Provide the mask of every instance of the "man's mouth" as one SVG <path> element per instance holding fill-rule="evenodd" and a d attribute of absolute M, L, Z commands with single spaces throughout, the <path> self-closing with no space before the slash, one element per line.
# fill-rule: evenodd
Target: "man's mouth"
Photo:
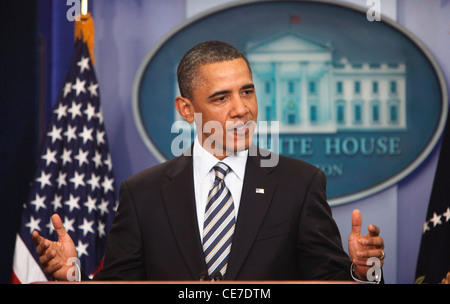
<path fill-rule="evenodd" d="M 247 135 L 250 131 L 250 129 L 253 124 L 253 122 L 251 121 L 249 121 L 245 123 L 237 123 L 232 126 L 233 127 L 228 129 L 228 130 L 234 132 L 234 134 L 239 136 L 243 136 Z"/>

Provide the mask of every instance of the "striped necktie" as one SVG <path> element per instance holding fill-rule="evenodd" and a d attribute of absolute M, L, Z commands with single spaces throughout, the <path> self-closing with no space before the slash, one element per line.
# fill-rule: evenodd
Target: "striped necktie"
<path fill-rule="evenodd" d="M 226 164 L 219 162 L 214 166 L 215 174 L 215 180 L 208 196 L 204 219 L 203 240 L 203 248 L 208 271 L 209 278 L 217 277 L 219 272 L 223 276 L 225 275 L 235 226 L 235 215 L 233 199 L 229 190 L 225 185 L 224 178 L 230 169 Z"/>

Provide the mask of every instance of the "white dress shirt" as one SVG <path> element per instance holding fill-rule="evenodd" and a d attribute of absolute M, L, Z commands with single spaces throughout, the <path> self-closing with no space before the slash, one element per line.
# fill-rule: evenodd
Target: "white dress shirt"
<path fill-rule="evenodd" d="M 220 161 L 201 146 L 196 135 L 193 150 L 193 162 L 194 180 L 195 200 L 200 237 L 203 238 L 203 230 L 204 216 L 207 202 L 207 198 L 215 179 L 215 173 L 213 167 Z M 235 214 L 236 220 L 237 218 L 245 172 L 248 150 L 236 152 L 236 155 L 231 155 L 222 160 L 222 162 L 228 165 L 231 169 L 225 177 L 225 183 L 231 193 L 234 202 Z"/>

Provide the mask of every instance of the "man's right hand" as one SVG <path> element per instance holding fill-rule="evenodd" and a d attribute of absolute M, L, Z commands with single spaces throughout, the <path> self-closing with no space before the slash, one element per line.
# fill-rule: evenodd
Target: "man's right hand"
<path fill-rule="evenodd" d="M 52 217 L 52 222 L 55 230 L 58 236 L 58 242 L 52 242 L 39 235 L 38 231 L 34 231 L 31 238 L 36 246 L 36 251 L 38 255 L 40 263 L 46 274 L 53 276 L 54 279 L 62 281 L 68 280 L 67 272 L 73 272 L 73 263 L 67 263 L 69 258 L 77 258 L 77 253 L 76 248 L 71 238 L 65 229 L 59 215 L 55 214 Z"/>

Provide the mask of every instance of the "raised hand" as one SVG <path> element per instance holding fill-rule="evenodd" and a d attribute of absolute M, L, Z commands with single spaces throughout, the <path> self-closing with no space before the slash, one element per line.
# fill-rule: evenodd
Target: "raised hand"
<path fill-rule="evenodd" d="M 372 266 L 372 264 L 367 265 L 367 260 L 372 257 L 378 258 L 380 262 L 380 266 L 382 267 L 384 263 L 384 241 L 380 235 L 380 230 L 378 227 L 371 224 L 368 227 L 368 233 L 364 237 L 361 233 L 362 218 L 360 210 L 354 210 L 352 214 L 352 229 L 348 241 L 349 254 L 354 266 L 355 273 L 359 279 L 366 280 L 368 271 Z"/>
<path fill-rule="evenodd" d="M 55 230 L 58 236 L 58 241 L 56 242 L 51 241 L 39 235 L 38 231 L 34 231 L 31 238 L 36 246 L 36 251 L 38 255 L 40 263 L 46 274 L 53 276 L 57 280 L 63 281 L 68 279 L 68 273 L 73 271 L 72 263 L 68 263 L 69 258 L 77 258 L 77 253 L 76 248 L 71 238 L 65 229 L 59 215 L 55 214 L 52 217 L 52 222 Z"/>

